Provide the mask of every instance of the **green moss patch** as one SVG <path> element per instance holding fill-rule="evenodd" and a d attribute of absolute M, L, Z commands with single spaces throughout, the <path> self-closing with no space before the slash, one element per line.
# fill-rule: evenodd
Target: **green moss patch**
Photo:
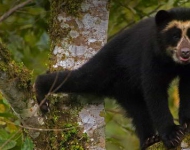
<path fill-rule="evenodd" d="M 9 78 L 10 82 L 12 81 L 16 81 L 17 85 L 17 87 L 23 90 L 24 89 L 28 89 L 32 88 L 30 87 L 31 85 L 30 84 L 32 76 L 32 72 L 29 71 L 23 64 L 24 63 L 16 63 L 16 62 L 12 60 L 10 52 L 6 49 L 5 44 L 4 46 L 1 42 L 0 45 L 0 71 L 5 72 L 7 76 L 8 74 L 8 80 Z"/>

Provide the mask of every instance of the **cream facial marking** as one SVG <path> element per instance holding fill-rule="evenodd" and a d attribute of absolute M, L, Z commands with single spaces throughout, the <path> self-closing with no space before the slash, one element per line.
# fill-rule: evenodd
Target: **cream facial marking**
<path fill-rule="evenodd" d="M 181 40 L 179 42 L 177 47 L 179 47 L 180 44 L 181 46 L 181 42 L 185 40 L 186 41 L 189 43 L 190 43 L 190 40 L 188 36 L 187 37 L 187 32 L 189 28 L 190 30 L 190 21 L 181 21 L 173 20 L 175 21 L 171 21 L 162 32 L 165 32 L 174 27 L 179 28 L 177 29 L 181 29 L 182 33 Z M 189 44 L 188 45 L 189 47 Z"/>
<path fill-rule="evenodd" d="M 166 26 L 162 32 L 165 32 L 174 27 L 178 27 L 177 28 L 182 30 L 182 37 L 186 36 L 187 31 L 190 27 L 190 21 L 182 21 L 174 20 L 172 21 Z"/>
<path fill-rule="evenodd" d="M 184 47 L 190 47 L 190 39 L 185 35 L 184 35 L 179 42 L 177 46 L 177 49 L 180 49 Z"/>

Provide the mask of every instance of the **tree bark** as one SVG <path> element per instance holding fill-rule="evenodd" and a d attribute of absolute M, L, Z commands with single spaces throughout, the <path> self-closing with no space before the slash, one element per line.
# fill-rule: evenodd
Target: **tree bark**
<path fill-rule="evenodd" d="M 50 32 L 50 36 L 52 41 L 51 45 L 52 49 L 52 55 L 50 58 L 50 71 L 58 70 L 69 69 L 69 70 L 78 68 L 94 55 L 106 42 L 107 37 L 108 17 L 109 12 L 108 9 L 108 0 L 99 0 L 67 1 L 68 0 L 63 1 L 51 0 L 51 11 Z M 60 133 L 51 135 L 53 136 L 60 137 L 58 140 L 56 139 L 51 140 L 52 145 L 56 145 L 60 148 L 72 149 L 74 147 L 80 147 L 81 149 L 98 150 L 105 150 L 105 135 L 104 128 L 105 124 L 103 115 L 101 114 L 104 113 L 104 108 L 103 99 L 95 96 L 73 95 L 68 96 L 64 94 L 65 95 L 57 95 L 51 98 L 50 106 L 51 110 L 47 120 L 48 124 L 50 124 L 50 118 L 54 118 L 54 127 L 56 124 L 56 128 L 63 128 L 63 126 L 74 128 L 76 132 L 73 131 L 72 136 L 68 138 L 65 142 L 62 142 L 62 146 L 57 142 L 64 141 L 65 136 L 68 136 L 69 132 L 64 132 L 63 138 L 61 138 Z M 51 124 L 48 128 L 54 128 Z M 55 149 L 51 147 L 50 149 Z"/>

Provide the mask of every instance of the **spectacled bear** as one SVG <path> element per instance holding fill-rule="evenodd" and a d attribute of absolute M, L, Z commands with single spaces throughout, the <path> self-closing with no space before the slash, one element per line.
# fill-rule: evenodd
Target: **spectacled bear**
<path fill-rule="evenodd" d="M 190 127 L 190 8 L 174 8 L 168 11 L 164 10 L 159 10 L 155 16 L 141 21 L 137 24 L 119 34 L 110 41 L 92 58 L 88 62 L 78 69 L 70 71 L 61 71 L 47 74 L 39 75 L 35 83 L 36 96 L 42 110 L 43 111 L 47 111 L 48 106 L 47 101 L 43 101 L 47 93 L 51 92 L 50 89 L 56 93 L 60 92 L 71 93 L 87 93 L 100 95 L 115 98 L 118 102 L 127 112 L 132 119 L 138 136 L 140 141 L 140 145 L 142 150 L 161 139 L 167 148 L 174 148 L 180 145 L 185 133 Z M 167 91 L 170 83 L 177 75 L 180 79 L 179 84 L 179 95 L 180 99 L 179 110 L 179 125 L 175 124 L 168 105 L 168 93 Z"/>

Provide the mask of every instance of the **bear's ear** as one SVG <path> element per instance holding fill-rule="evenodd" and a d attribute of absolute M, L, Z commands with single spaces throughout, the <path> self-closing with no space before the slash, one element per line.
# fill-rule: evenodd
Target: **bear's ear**
<path fill-rule="evenodd" d="M 171 14 L 168 12 L 164 10 L 159 10 L 161 11 L 158 11 L 155 17 L 156 25 L 159 26 L 169 21 L 170 21 L 171 17 Z"/>

